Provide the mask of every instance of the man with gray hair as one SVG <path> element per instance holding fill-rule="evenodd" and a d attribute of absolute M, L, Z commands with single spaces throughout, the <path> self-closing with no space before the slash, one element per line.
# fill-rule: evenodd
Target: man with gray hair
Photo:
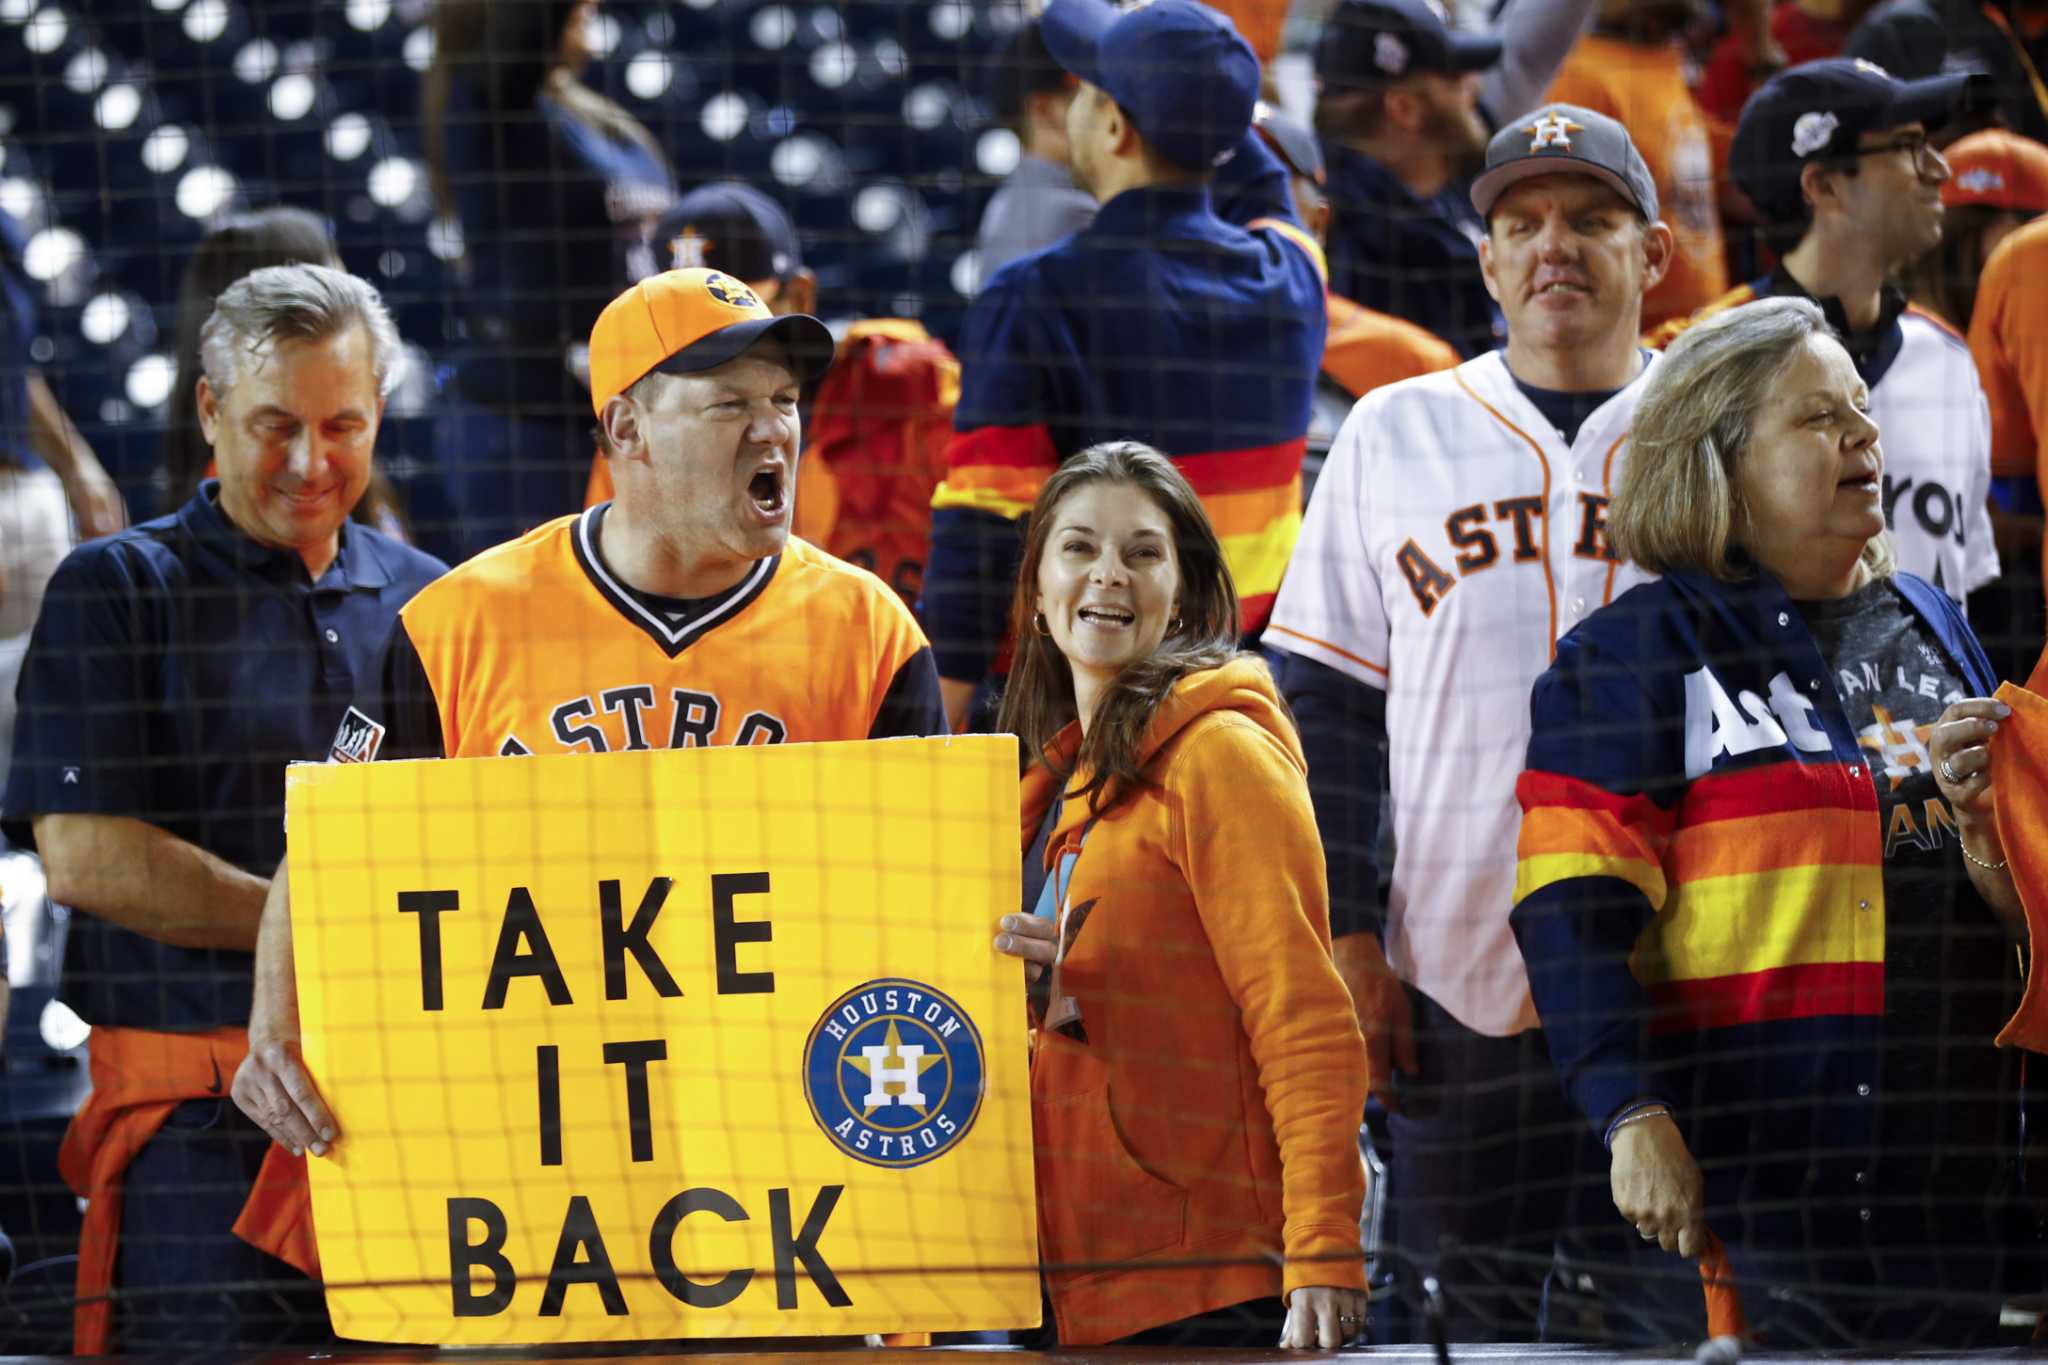
<path fill-rule="evenodd" d="M 13 763 L 0 812 L 11 840 L 35 839 L 54 899 L 74 908 L 60 996 L 92 1026 L 92 1095 L 67 1133 L 59 1165 L 75 1192 L 89 1201 L 80 1246 L 74 1350 L 215 1349 L 323 1340 L 330 1334 L 318 1287 L 232 1233 L 269 1140 L 228 1100 L 227 1085 L 245 1052 L 255 936 L 271 873 L 284 853 L 283 788 L 288 763 L 325 757 L 330 739 L 404 603 L 445 570 L 441 563 L 348 519 L 368 483 L 374 440 L 400 358 L 396 332 L 374 288 L 345 272 L 313 264 L 256 270 L 224 290 L 203 329 L 196 409 L 218 473 L 175 513 L 75 549 L 52 580 L 24 662 Z"/>

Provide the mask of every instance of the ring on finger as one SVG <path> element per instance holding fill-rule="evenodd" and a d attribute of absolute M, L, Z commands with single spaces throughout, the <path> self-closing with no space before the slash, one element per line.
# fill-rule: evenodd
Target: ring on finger
<path fill-rule="evenodd" d="M 1940 776 L 1952 786 L 1959 786 L 1965 783 L 1968 779 L 1966 775 L 1958 774 L 1953 767 L 1951 761 L 1951 757 L 1943 757 L 1938 766 Z"/>
<path fill-rule="evenodd" d="M 1638 1226 L 1637 1229 L 1639 1237 L 1646 1241 L 1653 1241 L 1657 1240 L 1657 1233 Z"/>

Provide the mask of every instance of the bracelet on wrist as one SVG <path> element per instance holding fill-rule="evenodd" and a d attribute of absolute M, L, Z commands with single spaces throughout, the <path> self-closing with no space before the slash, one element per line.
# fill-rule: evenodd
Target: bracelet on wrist
<path fill-rule="evenodd" d="M 1977 866 L 1986 870 L 1995 872 L 2006 869 L 2008 865 L 2008 860 L 2003 858 L 1995 863 L 1988 862 L 1973 855 L 1965 843 L 1959 838 L 1958 845 L 1966 859 Z"/>
<path fill-rule="evenodd" d="M 1655 1117 L 1672 1117 L 1672 1112 L 1668 1104 L 1661 1101 L 1644 1101 L 1624 1108 L 1609 1124 L 1603 1137 L 1603 1145 L 1611 1151 L 1613 1139 L 1622 1128 Z"/>

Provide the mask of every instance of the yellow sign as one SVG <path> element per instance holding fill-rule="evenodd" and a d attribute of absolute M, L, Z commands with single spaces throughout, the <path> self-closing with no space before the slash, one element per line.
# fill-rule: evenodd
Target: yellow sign
<path fill-rule="evenodd" d="M 1040 1309 L 1022 972 L 990 949 L 994 919 L 1020 898 L 1015 741 L 980 737 L 291 768 L 287 791 L 297 975 L 306 1055 L 344 1130 L 331 1158 L 311 1161 L 315 1227 L 335 1329 L 345 1338 L 465 1345 L 1003 1328 L 1036 1325 Z"/>

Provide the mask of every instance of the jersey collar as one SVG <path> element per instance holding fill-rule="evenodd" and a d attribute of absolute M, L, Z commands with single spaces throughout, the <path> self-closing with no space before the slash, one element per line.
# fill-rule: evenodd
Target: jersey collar
<path fill-rule="evenodd" d="M 627 584 L 602 557 L 598 532 L 611 504 L 607 502 L 585 510 L 570 529 L 574 557 L 594 587 L 628 623 L 641 630 L 672 659 L 713 629 L 736 617 L 764 591 L 779 567 L 780 553 L 762 559 L 733 587 L 705 599 L 679 599 L 641 592 Z"/>

